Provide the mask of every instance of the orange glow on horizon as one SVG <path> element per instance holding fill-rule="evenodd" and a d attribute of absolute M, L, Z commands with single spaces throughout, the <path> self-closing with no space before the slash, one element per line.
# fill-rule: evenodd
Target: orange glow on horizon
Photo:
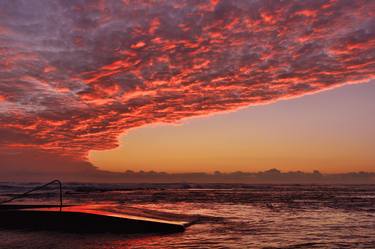
<path fill-rule="evenodd" d="M 188 119 L 177 125 L 154 125 L 136 129 L 129 132 L 120 138 L 120 147 L 112 150 L 102 151 L 91 151 L 89 158 L 92 163 L 102 169 L 120 172 L 127 170 L 163 171 L 176 173 L 197 172 L 213 172 L 218 170 L 222 172 L 231 172 L 238 171 L 251 172 L 262 171 L 273 168 L 277 168 L 283 171 L 299 171 L 310 172 L 314 170 L 318 170 L 324 173 L 341 173 L 353 171 L 374 171 L 375 159 L 370 148 L 375 147 L 371 134 L 371 125 L 375 120 L 371 119 L 365 127 L 360 131 L 356 129 L 356 121 L 349 127 L 333 127 L 337 124 L 346 123 L 351 119 L 340 113 L 346 111 L 352 113 L 350 117 L 357 117 L 354 113 L 358 109 L 367 110 L 358 116 L 358 120 L 365 118 L 371 111 L 371 94 L 364 100 L 364 92 L 371 92 L 375 85 L 354 85 L 298 99 L 283 101 L 269 105 L 250 108 L 217 116 L 209 116 L 205 118 Z M 324 112 L 321 103 L 326 103 Z M 351 90 L 356 93 L 350 95 Z M 345 104 L 344 100 L 352 105 Z M 316 123 L 321 124 L 316 127 Z"/>

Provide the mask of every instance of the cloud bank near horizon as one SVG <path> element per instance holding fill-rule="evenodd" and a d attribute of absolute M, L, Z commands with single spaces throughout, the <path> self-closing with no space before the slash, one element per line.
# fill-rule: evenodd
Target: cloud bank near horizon
<path fill-rule="evenodd" d="M 327 0 L 315 1 L 119 1 L 12 1 L 0 1 L 0 150 L 4 158 L 14 157 L 26 150 L 29 154 L 45 152 L 62 155 L 75 160 L 86 160 L 89 150 L 102 150 L 116 147 L 118 135 L 130 129 L 157 122 L 171 123 L 187 117 L 210 114 L 307 94 L 354 82 L 365 82 L 375 78 L 375 2 L 362 0 L 354 1 Z"/>

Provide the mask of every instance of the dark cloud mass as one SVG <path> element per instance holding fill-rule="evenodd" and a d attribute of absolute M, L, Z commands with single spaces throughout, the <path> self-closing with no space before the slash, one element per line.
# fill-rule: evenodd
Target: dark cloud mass
<path fill-rule="evenodd" d="M 155 122 L 174 122 L 182 118 L 198 115 L 203 115 L 310 93 L 349 83 L 369 81 L 375 77 L 375 1 L 318 0 L 308 1 L 197 1 L 193 0 L 163 1 L 102 1 L 6 0 L 0 2 L 0 150 L 5 157 L 22 150 L 46 151 L 71 158 L 85 160 L 89 150 L 113 149 L 117 144 L 117 136 L 128 129 Z"/>

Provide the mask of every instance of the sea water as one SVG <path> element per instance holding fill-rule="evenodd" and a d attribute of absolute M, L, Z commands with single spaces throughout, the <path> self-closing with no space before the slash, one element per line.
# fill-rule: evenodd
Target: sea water
<path fill-rule="evenodd" d="M 122 234 L 82 234 L 40 231 L 0 229 L 0 248 L 8 249 L 17 248 L 79 248 L 95 249 L 100 248 L 248 248 L 369 248 L 375 249 L 375 185 L 342 186 L 334 185 L 257 185 L 235 184 L 184 184 L 69 184 L 64 186 L 64 202 L 68 203 L 113 205 L 120 209 L 124 207 L 134 207 L 199 217 L 197 223 L 187 228 L 185 232 L 172 234 L 130 235 Z M 49 190 L 35 193 L 21 203 L 57 203 L 58 198 L 57 187 Z M 0 183 L 0 200 L 32 188 L 36 184 L 22 184 Z"/>

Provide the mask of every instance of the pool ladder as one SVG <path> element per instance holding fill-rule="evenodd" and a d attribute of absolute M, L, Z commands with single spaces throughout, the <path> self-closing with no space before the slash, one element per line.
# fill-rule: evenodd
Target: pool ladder
<path fill-rule="evenodd" d="M 63 203 L 62 182 L 61 184 L 61 181 L 56 179 L 52 181 L 40 186 L 38 186 L 22 194 L 16 196 L 4 201 L 0 201 L 0 205 L 11 202 L 17 199 L 25 198 L 27 196 L 32 192 L 40 190 L 46 187 L 55 183 L 57 183 L 59 186 L 59 208 L 60 212 L 62 211 Z"/>

